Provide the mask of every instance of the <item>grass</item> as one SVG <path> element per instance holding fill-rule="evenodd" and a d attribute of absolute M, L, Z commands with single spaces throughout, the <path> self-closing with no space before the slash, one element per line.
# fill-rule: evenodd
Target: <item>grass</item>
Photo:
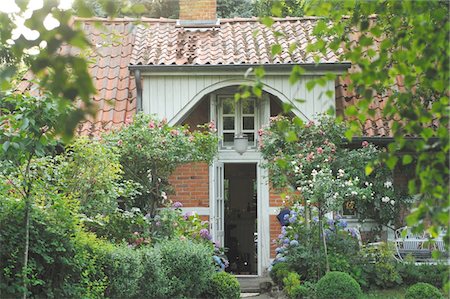
<path fill-rule="evenodd" d="M 367 292 L 363 295 L 362 299 L 403 299 L 406 291 L 406 288 L 396 288 L 394 289 L 375 290 L 371 290 Z"/>

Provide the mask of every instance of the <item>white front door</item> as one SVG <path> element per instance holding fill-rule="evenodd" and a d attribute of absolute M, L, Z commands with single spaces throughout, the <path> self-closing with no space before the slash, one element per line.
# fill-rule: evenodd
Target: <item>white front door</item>
<path fill-rule="evenodd" d="M 213 165 L 214 172 L 213 173 L 214 191 L 214 195 L 213 200 L 214 200 L 212 220 L 212 226 L 213 240 L 218 243 L 222 246 L 224 246 L 224 167 L 223 163 L 219 162 L 215 162 Z"/>

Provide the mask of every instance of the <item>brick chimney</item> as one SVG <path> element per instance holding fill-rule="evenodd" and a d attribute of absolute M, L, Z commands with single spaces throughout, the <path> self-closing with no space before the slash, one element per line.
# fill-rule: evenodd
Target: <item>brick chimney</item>
<path fill-rule="evenodd" d="M 206 21 L 207 20 L 211 21 L 217 19 L 216 11 L 217 5 L 216 0 L 179 0 L 179 19 L 182 20 L 198 21 L 202 20 Z"/>

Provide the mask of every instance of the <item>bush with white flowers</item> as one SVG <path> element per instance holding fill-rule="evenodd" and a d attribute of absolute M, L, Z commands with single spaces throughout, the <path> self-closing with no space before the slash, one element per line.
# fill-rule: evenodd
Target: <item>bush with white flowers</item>
<path fill-rule="evenodd" d="M 392 172 L 384 165 L 375 163 L 381 152 L 377 147 L 364 141 L 359 148 L 349 148 L 345 141 L 344 134 L 346 127 L 342 124 L 338 124 L 331 117 L 323 117 L 316 123 L 312 121 L 306 124 L 297 119 L 293 120 L 280 116 L 271 119 L 270 125 L 260 132 L 260 149 L 266 161 L 265 166 L 269 169 L 272 185 L 277 188 L 297 190 L 299 195 L 294 196 L 294 201 L 298 201 L 307 207 L 313 205 L 319 209 L 319 220 L 327 212 L 340 212 L 344 209 L 348 212 L 354 212 L 361 220 L 372 219 L 380 225 L 390 225 L 395 226 L 400 212 L 407 204 L 409 199 L 406 195 L 406 190 L 399 190 L 394 186 Z M 365 168 L 368 163 L 373 163 L 373 171 L 370 175 L 366 175 Z"/>

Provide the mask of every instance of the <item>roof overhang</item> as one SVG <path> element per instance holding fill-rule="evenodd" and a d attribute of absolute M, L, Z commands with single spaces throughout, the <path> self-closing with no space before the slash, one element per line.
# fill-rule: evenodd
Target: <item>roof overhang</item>
<path fill-rule="evenodd" d="M 129 65 L 129 69 L 132 71 L 138 70 L 143 73 L 156 73 L 175 72 L 182 73 L 215 72 L 222 72 L 226 71 L 237 72 L 245 72 L 250 68 L 254 68 L 263 67 L 268 72 L 289 73 L 295 65 L 302 67 L 307 72 L 326 72 L 343 73 L 349 69 L 352 63 L 344 62 L 340 63 L 322 63 L 316 64 L 312 63 L 296 64 L 226 64 L 228 65 L 221 64 L 211 65 L 213 64 L 201 65 Z"/>

